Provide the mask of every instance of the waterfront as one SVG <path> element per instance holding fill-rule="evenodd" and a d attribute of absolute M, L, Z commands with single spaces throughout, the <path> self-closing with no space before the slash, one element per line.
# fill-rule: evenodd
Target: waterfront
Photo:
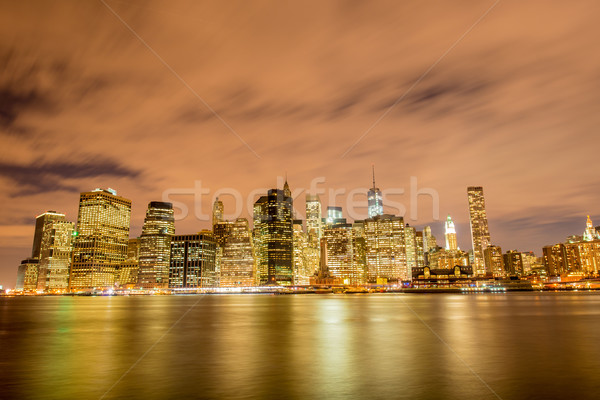
<path fill-rule="evenodd" d="M 467 295 L 451 294 L 423 295 L 402 294 L 338 295 L 225 295 L 109 297 L 30 297 L 0 298 L 0 398 L 38 398 L 42 399 L 103 398 L 344 398 L 501 399 L 596 398 L 600 384 L 599 369 L 600 293 L 588 292 L 554 293 L 529 292 Z"/>

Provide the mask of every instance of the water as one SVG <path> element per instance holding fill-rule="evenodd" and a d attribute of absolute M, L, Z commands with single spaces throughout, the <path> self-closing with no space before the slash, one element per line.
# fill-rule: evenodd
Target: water
<path fill-rule="evenodd" d="M 541 399 L 560 398 L 597 399 L 600 391 L 600 293 L 511 293 L 505 294 L 451 295 L 386 294 L 376 295 L 228 295 L 124 297 L 36 297 L 0 298 L 0 398 L 53 399 L 132 399 L 195 398 L 218 399 L 253 398 L 280 399 L 395 399 Z"/>

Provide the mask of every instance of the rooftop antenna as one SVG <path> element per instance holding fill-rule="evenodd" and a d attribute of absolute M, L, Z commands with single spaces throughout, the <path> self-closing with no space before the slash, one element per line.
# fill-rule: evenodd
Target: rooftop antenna
<path fill-rule="evenodd" d="M 374 164 L 372 164 L 372 168 L 373 182 L 373 188 L 377 187 L 375 185 L 375 177 L 374 168 Z"/>

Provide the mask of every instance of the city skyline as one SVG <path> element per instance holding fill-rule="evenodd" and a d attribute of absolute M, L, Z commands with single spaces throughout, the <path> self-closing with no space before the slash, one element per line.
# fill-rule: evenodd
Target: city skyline
<path fill-rule="evenodd" d="M 131 232 L 141 232 L 148 201 L 161 200 L 164 189 L 193 187 L 197 179 L 213 191 L 230 186 L 246 194 L 257 188 L 273 188 L 275 171 L 287 172 L 294 187 L 308 187 L 311 179 L 324 175 L 330 188 L 371 187 L 370 164 L 376 164 L 379 188 L 408 188 L 411 175 L 419 178 L 419 187 L 434 188 L 440 195 L 440 216 L 453 215 L 460 249 L 470 249 L 469 220 L 463 188 L 473 184 L 485 187 L 491 240 L 505 249 L 538 250 L 579 232 L 582 215 L 599 221 L 595 206 L 600 184 L 592 168 L 579 168 L 581 160 L 593 159 L 599 118 L 594 108 L 600 99 L 597 89 L 598 29 L 593 17 L 597 2 L 580 2 L 576 7 L 560 3 L 534 2 L 525 5 L 501 2 L 387 115 L 354 147 L 349 149 L 371 126 L 493 4 L 383 3 L 364 5 L 346 3 L 308 4 L 302 7 L 276 5 L 257 13 L 240 4 L 234 11 L 218 5 L 183 3 L 173 7 L 158 1 L 139 5 L 108 1 L 77 4 L 7 3 L 0 19 L 1 96 L 0 137 L 1 199 L 3 206 L 0 216 L 0 284 L 14 280 L 14 268 L 28 252 L 35 216 L 52 209 L 65 214 L 70 222 L 76 222 L 78 193 L 97 187 L 114 187 L 133 201 Z M 416 226 L 431 225 L 438 240 L 443 239 L 442 225 L 434 223 L 427 203 L 416 221 L 406 220 Z M 178 231 L 193 232 L 211 226 L 191 218 L 178 222 Z M 194 96 L 195 92 L 233 129 L 233 133 Z M 210 213 L 213 198 L 205 195 L 201 207 Z M 112 11 L 134 30 L 160 59 L 123 24 Z M 321 196 L 325 211 L 328 199 Z"/>
<path fill-rule="evenodd" d="M 582 235 L 572 234 L 558 244 L 543 246 L 541 258 L 532 251 L 512 249 L 503 254 L 501 248 L 490 241 L 483 188 L 479 186 L 467 186 L 473 248 L 467 252 L 459 249 L 455 225 L 449 214 L 443 224 L 445 247 L 435 247 L 435 235 L 431 238 L 431 226 L 424 226 L 420 231 L 404 221 L 404 217 L 381 212 L 381 191 L 374 185 L 368 191 L 368 218 L 349 221 L 342 216 L 342 206 L 329 207 L 323 216 L 319 195 L 304 192 L 306 216 L 298 215 L 293 200 L 301 195 L 293 195 L 286 176 L 283 188 L 270 189 L 253 203 L 252 227 L 248 219 L 235 216 L 229 220 L 223 203 L 217 196 L 213 204 L 210 228 L 184 234 L 175 230 L 175 214 L 172 202 L 149 201 L 141 235 L 130 233 L 131 200 L 118 195 L 117 190 L 97 188 L 80 194 L 77 225 L 67 220 L 64 214 L 48 211 L 36 217 L 31 256 L 22 260 L 18 269 L 17 286 L 42 291 L 77 291 L 113 287 L 150 290 L 165 290 L 173 288 L 284 285 L 307 285 L 316 283 L 362 285 L 368 283 L 407 282 L 430 277 L 423 267 L 436 271 L 446 268 L 460 268 L 465 277 L 495 277 L 539 275 L 532 267 L 543 268 L 543 276 L 570 272 L 598 274 L 600 234 L 588 214 Z M 377 203 L 371 200 L 376 192 Z"/>
<path fill-rule="evenodd" d="M 222 236 L 224 231 L 219 233 L 217 226 L 228 226 L 228 224 L 233 224 L 237 221 L 244 221 L 243 223 L 254 231 L 254 224 L 250 225 L 249 222 L 253 220 L 253 216 L 249 218 L 241 216 L 229 221 L 224 219 L 224 215 L 226 215 L 225 208 L 221 199 L 218 196 L 213 204 L 212 213 L 207 221 L 197 221 L 200 225 L 198 228 L 189 232 L 182 232 L 178 230 L 175 230 L 177 221 L 175 220 L 171 222 L 173 228 L 161 228 L 166 234 L 167 230 L 171 236 L 184 237 L 194 237 L 199 234 L 202 235 L 211 230 L 212 229 L 212 235 L 216 235 L 215 238 Z M 432 222 L 431 224 L 420 226 L 417 228 L 422 229 L 426 228 L 431 229 L 433 236 L 442 241 L 442 250 L 449 250 L 453 251 L 460 250 L 458 245 L 460 241 L 456 239 L 463 236 L 462 241 L 466 241 L 472 237 L 471 227 L 467 225 L 467 231 L 459 235 L 450 214 L 445 218 L 441 218 Z M 35 218 L 34 224 L 32 256 L 36 258 L 35 254 L 39 252 L 43 223 L 49 218 L 62 218 L 61 221 L 71 226 L 71 230 L 76 229 L 78 230 L 78 224 L 70 221 L 64 215 L 53 210 L 49 210 L 39 215 Z M 589 215 L 587 215 L 587 220 L 585 224 L 585 229 L 581 232 L 576 231 L 562 239 L 558 239 L 551 243 L 545 244 L 539 248 L 531 249 L 525 249 L 520 247 L 514 248 L 520 252 L 531 252 L 541 257 L 545 255 L 544 251 L 546 247 L 550 247 L 557 243 L 562 242 L 570 237 L 575 238 L 578 236 L 584 240 L 590 240 L 600 238 L 599 233 L 597 233 L 592 237 L 592 231 L 595 227 Z M 296 226 L 296 220 L 302 227 L 307 236 L 310 230 L 308 221 L 305 216 L 312 214 L 311 212 L 307 207 L 306 215 L 296 215 L 300 200 L 303 205 L 307 206 L 313 202 L 320 204 L 319 209 L 322 209 L 322 202 L 319 195 L 315 195 L 307 192 L 308 191 L 303 191 L 296 196 L 296 204 L 293 205 L 294 209 L 294 222 L 293 226 Z M 323 207 L 338 210 L 337 213 L 342 212 L 343 219 L 338 221 L 329 219 L 328 218 L 330 211 L 322 211 L 321 214 L 323 224 L 329 220 L 329 224 L 345 224 L 346 219 L 350 223 L 347 227 L 351 227 L 353 222 L 363 222 L 367 220 L 370 209 L 368 200 L 368 196 L 365 196 L 366 205 L 362 206 L 366 211 L 365 219 L 356 219 L 348 218 L 345 208 L 341 206 L 327 207 Z M 91 195 L 95 197 L 99 196 L 109 197 L 113 197 L 124 200 L 129 207 L 128 211 L 133 208 L 131 201 L 123 198 L 117 194 L 117 191 L 111 188 L 105 189 L 96 188 L 96 189 L 80 193 L 81 198 L 79 202 L 83 201 L 84 197 Z M 173 218 L 173 204 L 159 201 L 149 201 L 145 219 L 146 221 L 153 207 L 158 207 L 159 211 L 162 207 L 168 208 L 171 213 L 171 218 Z M 143 241 L 144 233 L 144 227 L 141 228 L 137 235 L 127 226 L 129 232 L 130 240 Z M 275 190 L 285 196 L 291 196 L 292 192 L 286 179 L 282 189 L 269 189 L 268 192 Z M 471 193 L 472 189 L 476 189 L 482 198 L 483 189 L 480 187 L 475 187 L 469 186 L 467 189 L 467 195 Z M 256 195 L 257 200 L 255 206 L 254 213 L 257 213 L 256 205 L 260 203 L 261 199 L 266 198 L 265 194 L 262 196 Z M 511 247 L 505 247 L 500 243 L 496 243 L 492 241 L 488 245 L 492 247 L 499 245 L 499 248 L 503 247 L 508 250 Z M 139 275 L 140 277 L 140 282 L 142 282 L 143 270 L 143 262 L 141 262 Z M 258 250 L 254 249 L 257 253 L 255 262 L 259 264 L 260 257 L 258 254 Z M 26 262 L 30 259 L 27 257 L 21 257 L 21 262 Z M 465 248 L 468 252 L 473 250 L 472 245 Z M 385 213 L 381 215 L 395 217 L 394 214 Z M 368 189 L 368 195 L 373 192 L 372 188 Z M 485 215 L 487 211 L 483 205 L 483 214 Z M 405 229 L 415 225 L 407 224 Z M 75 235 L 79 235 L 79 231 L 74 231 Z M 256 243 L 254 243 L 253 247 L 258 248 Z M 467 202 L 467 207 L 470 208 L 469 202 Z M 152 289 L 152 284 L 147 287 Z M 311 217 L 315 217 L 314 211 Z M 153 248 L 157 244 L 153 242 Z M 14 273 L 14 265 L 11 272 Z M 166 282 L 163 287 L 167 288 Z M 40 270 L 42 270 L 42 266 L 40 263 Z M 382 205 L 385 207 L 385 200 Z M 397 216 L 403 219 L 402 215 Z M 407 258 L 407 265 L 410 263 Z M 449 245 L 448 240 L 452 240 Z M 223 246 L 223 242 L 218 245 Z M 118 277 L 114 279 L 118 282 Z M 418 232 L 422 235 L 423 235 L 423 232 Z M 138 243 L 138 252 L 140 248 Z M 495 267 L 489 265 L 492 269 Z M 300 207 L 300 211 L 304 208 Z M 127 218 L 129 218 L 129 214 L 127 214 Z M 126 229 L 124 225 L 122 229 Z M 215 239 L 218 243 L 219 239 Z M 38 288 L 40 284 L 38 280 Z M 468 235 L 468 238 L 463 237 Z M 408 252 L 405 256 L 408 257 Z M 80 217 L 81 219 L 81 210 L 80 212 Z M 580 220 L 580 227 L 582 225 Z M 167 259 L 167 266 L 168 264 L 168 257 Z M 415 229 L 414 227 L 409 229 Z M 46 283 L 46 289 L 48 286 Z"/>

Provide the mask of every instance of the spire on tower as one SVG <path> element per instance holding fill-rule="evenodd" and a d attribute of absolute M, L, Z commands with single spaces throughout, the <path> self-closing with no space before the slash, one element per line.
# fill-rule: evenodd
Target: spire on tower
<path fill-rule="evenodd" d="M 372 164 L 372 168 L 373 184 L 373 188 L 377 187 L 376 186 L 375 183 L 375 179 L 374 164 Z"/>
<path fill-rule="evenodd" d="M 287 170 L 285 173 L 285 181 L 283 189 L 286 196 L 291 197 L 291 191 L 289 187 L 289 185 L 287 181 Z"/>

